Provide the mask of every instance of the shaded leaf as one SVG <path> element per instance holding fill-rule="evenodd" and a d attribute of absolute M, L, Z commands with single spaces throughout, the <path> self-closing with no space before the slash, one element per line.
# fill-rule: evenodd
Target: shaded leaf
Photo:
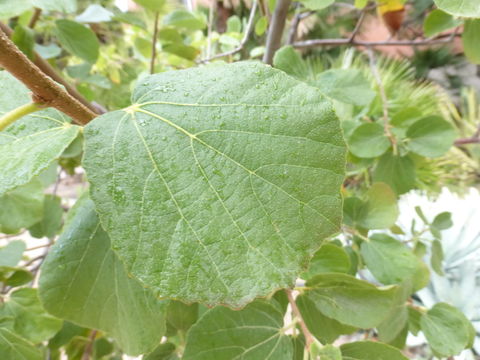
<path fill-rule="evenodd" d="M 434 239 L 431 245 L 431 264 L 432 268 L 435 272 L 441 276 L 444 276 L 443 265 L 444 254 L 442 244 L 438 239 Z"/>
<path fill-rule="evenodd" d="M 57 234 L 60 229 L 62 224 L 63 210 L 61 206 L 61 200 L 59 197 L 52 195 L 46 195 L 44 199 L 43 212 L 43 217 L 41 221 L 35 224 L 29 228 L 29 232 L 33 237 L 40 238 L 44 237 L 53 238 Z"/>
<path fill-rule="evenodd" d="M 339 192 L 343 180 L 345 150 L 338 121 L 328 101 L 324 100 L 319 91 L 289 77 L 282 72 L 255 62 L 239 62 L 234 64 L 211 66 L 164 73 L 149 77 L 136 89 L 133 98 L 136 104 L 129 108 L 99 117 L 85 128 L 86 149 L 84 163 L 91 186 L 91 194 L 102 221 L 112 239 L 112 246 L 126 265 L 127 271 L 165 296 L 185 301 L 241 307 L 257 296 L 265 296 L 277 289 L 289 287 L 325 238 L 338 230 L 341 218 L 341 200 Z"/>
<path fill-rule="evenodd" d="M 404 194 L 415 187 L 416 179 L 416 174 L 415 165 L 411 158 L 407 156 L 399 156 L 393 155 L 390 151 L 381 157 L 374 171 L 373 177 L 374 181 L 387 183 L 398 195 Z"/>
<path fill-rule="evenodd" d="M 72 54 L 90 63 L 94 63 L 97 61 L 99 54 L 99 42 L 94 32 L 89 28 L 81 24 L 70 20 L 62 19 L 56 21 L 56 33 L 58 40 L 63 47 Z"/>
<path fill-rule="evenodd" d="M 60 329 L 62 325 L 62 321 L 48 314 L 42 306 L 38 298 L 37 290 L 32 288 L 22 288 L 12 292 L 7 300 L 0 309 L 0 317 L 13 317 L 13 326 L 12 330 L 17 334 L 35 344 L 47 340 L 55 335 Z"/>
<path fill-rule="evenodd" d="M 116 340 L 124 351 L 129 354 L 140 354 L 152 350 L 159 342 L 165 330 L 165 314 L 166 302 L 157 300 L 153 294 L 127 275 L 121 263 L 110 248 L 109 236 L 102 230 L 91 200 L 84 199 L 72 210 L 74 214 L 66 225 L 66 229 L 50 251 L 42 268 L 40 280 L 40 297 L 47 310 L 57 316 L 86 327 L 98 329 L 105 331 Z"/>
<path fill-rule="evenodd" d="M 427 157 L 438 157 L 444 155 L 454 143 L 456 136 L 455 131 L 451 124 L 438 116 L 430 116 L 419 120 L 409 127 L 406 134 L 410 141 L 408 144 L 410 150 L 420 155 Z"/>
<path fill-rule="evenodd" d="M 349 343 L 345 344 L 340 347 L 342 354 L 344 360 L 408 360 L 399 350 L 391 346 L 377 342 L 367 341 L 362 341 L 358 342 Z"/>
<path fill-rule="evenodd" d="M 19 263 L 26 248 L 26 246 L 24 242 L 20 240 L 14 240 L 9 242 L 6 246 L 0 248 L 0 266 L 14 267 Z"/>
<path fill-rule="evenodd" d="M 189 331 L 184 355 L 182 359 L 187 360 L 230 360 L 236 358 L 247 360 L 267 359 L 290 360 L 293 356 L 293 345 L 289 337 L 282 332 L 283 322 L 283 314 L 279 312 L 274 305 L 261 301 L 248 304 L 243 310 L 235 311 L 222 307 L 217 307 L 208 311 L 201 318 Z"/>
<path fill-rule="evenodd" d="M 448 14 L 441 10 L 436 9 L 429 13 L 424 22 L 423 29 L 424 27 L 424 33 L 426 37 L 431 37 L 439 34 L 444 31 L 458 26 L 462 24 L 462 20 L 458 19 L 455 19 L 452 15 Z"/>
<path fill-rule="evenodd" d="M 311 260 L 308 271 L 302 274 L 301 278 L 308 279 L 320 273 L 331 272 L 348 273 L 351 266 L 350 258 L 346 251 L 342 247 L 327 243 L 323 245 L 315 254 Z"/>
<path fill-rule="evenodd" d="M 5 328 L 0 327 L 0 354 L 2 354 L 2 359 L 7 360 L 43 360 L 43 355 L 40 349 L 37 348 L 31 343 Z"/>
<path fill-rule="evenodd" d="M 180 10 L 175 10 L 167 15 L 164 19 L 164 24 L 166 25 L 173 26 L 178 28 L 192 31 L 196 30 L 200 30 L 205 29 L 206 25 L 205 21 L 197 16 L 193 13 L 186 10 L 178 9 Z"/>
<path fill-rule="evenodd" d="M 309 290 L 305 295 L 314 303 L 318 310 L 328 317 L 332 318 L 344 324 L 361 328 L 371 328 L 377 326 L 388 314 L 391 310 L 396 293 L 396 288 L 392 287 L 381 289 L 369 283 L 344 274 L 331 273 L 318 275 L 307 282 L 307 287 Z"/>
<path fill-rule="evenodd" d="M 456 0 L 434 0 L 435 4 L 442 10 L 455 16 L 479 18 L 480 16 L 480 3 L 476 0 L 464 0 L 460 1 Z"/>
<path fill-rule="evenodd" d="M 462 37 L 464 50 L 465 54 L 469 61 L 476 64 L 480 64 L 480 50 L 478 45 L 480 41 L 480 19 L 474 19 L 472 20 L 466 20 L 465 24 Z"/>

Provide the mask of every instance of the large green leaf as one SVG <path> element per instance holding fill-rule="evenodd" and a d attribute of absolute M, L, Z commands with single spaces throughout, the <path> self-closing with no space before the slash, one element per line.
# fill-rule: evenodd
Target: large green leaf
<path fill-rule="evenodd" d="M 480 41 L 480 19 L 472 19 L 466 21 L 462 37 L 464 49 L 465 54 L 470 61 L 476 64 L 480 64 L 480 49 L 479 45 Z"/>
<path fill-rule="evenodd" d="M 63 47 L 72 54 L 90 63 L 94 63 L 97 61 L 99 54 L 99 42 L 94 32 L 89 28 L 82 24 L 69 20 L 64 19 L 56 21 L 56 33 L 58 40 Z"/>
<path fill-rule="evenodd" d="M 217 307 L 207 312 L 191 329 L 188 334 L 183 360 L 229 360 L 233 359 L 254 360 L 260 359 L 265 360 L 290 360 L 293 356 L 293 344 L 289 337 L 281 330 L 283 326 L 283 315 L 274 305 L 261 301 L 250 304 L 241 311 L 235 311 L 222 307 Z"/>
<path fill-rule="evenodd" d="M 5 328 L 0 327 L 0 353 L 2 356 L 2 360 L 43 360 L 44 358 L 41 352 L 41 350 L 37 348 L 31 343 Z"/>
<path fill-rule="evenodd" d="M 394 304 L 394 300 L 396 293 L 396 287 L 391 287 L 383 289 L 349 275 L 336 273 L 323 274 L 318 275 L 307 282 L 308 291 L 304 294 L 314 303 L 318 310 L 328 317 L 332 318 L 344 324 L 356 327 L 365 328 L 372 328 L 379 324 L 388 314 Z"/>
<path fill-rule="evenodd" d="M 376 342 L 366 341 L 362 341 L 358 342 L 349 343 L 345 344 L 340 347 L 342 354 L 344 360 L 408 360 L 399 350 L 391 346 L 384 344 Z"/>
<path fill-rule="evenodd" d="M 420 320 L 420 326 L 434 352 L 443 357 L 456 355 L 469 346 L 471 339 L 471 330 L 472 326 L 469 321 L 465 318 L 464 314 L 456 308 L 446 303 L 438 303 L 425 314 L 423 314 Z"/>
<path fill-rule="evenodd" d="M 370 241 L 364 241 L 361 245 L 361 253 L 366 265 L 378 281 L 386 285 L 399 283 L 410 278 L 415 275 L 419 266 L 419 259 L 414 255 L 412 251 L 399 241 L 385 234 L 375 234 L 370 237 Z"/>
<path fill-rule="evenodd" d="M 480 2 L 477 0 L 434 0 L 436 5 L 442 10 L 455 16 L 467 17 L 480 18 Z"/>
<path fill-rule="evenodd" d="M 128 271 L 163 296 L 211 305 L 221 303 L 237 307 L 243 306 L 257 296 L 265 296 L 277 289 L 290 286 L 326 237 L 338 231 L 341 218 L 341 198 L 339 192 L 344 172 L 345 147 L 337 119 L 331 107 L 318 90 L 293 79 L 282 72 L 255 62 L 240 62 L 234 64 L 213 66 L 159 74 L 148 78 L 135 90 L 132 107 L 99 117 L 85 128 L 86 150 L 84 163 L 91 186 L 91 194 L 103 224 L 111 237 L 113 247 L 125 263 Z"/>
<path fill-rule="evenodd" d="M 439 116 L 430 116 L 419 120 L 409 127 L 406 134 L 410 141 L 408 144 L 410 150 L 420 155 L 427 157 L 438 157 L 444 155 L 450 148 L 453 144 L 456 137 L 455 131 L 452 125 Z"/>
<path fill-rule="evenodd" d="M 43 204 L 44 202 L 43 187 L 41 183 L 38 179 L 34 179 L 33 181 L 26 185 L 21 186 L 13 190 L 7 192 L 0 197 L 0 232 L 14 233 L 23 228 L 28 227 L 40 221 L 43 216 Z"/>
<path fill-rule="evenodd" d="M 32 8 L 31 0 L 18 0 L 14 1 L 10 0 L 0 0 L 0 19 L 8 19 L 12 17 L 17 16 L 26 11 Z"/>
<path fill-rule="evenodd" d="M 50 313 L 83 326 L 104 330 L 117 341 L 123 350 L 129 354 L 140 354 L 152 350 L 159 342 L 165 330 L 165 314 L 166 302 L 157 300 L 153 294 L 127 275 L 121 263 L 110 248 L 109 236 L 102 230 L 91 200 L 85 199 L 74 209 L 74 213 L 61 237 L 50 251 L 42 268 L 40 280 L 40 296 L 45 307 Z"/>
<path fill-rule="evenodd" d="M 0 133 L 0 183 L 0 196 L 6 192 L 29 182 L 52 164 L 76 137 L 80 127 L 71 125 L 66 117 L 56 110 L 47 109 L 38 112 L 19 120 Z M 0 76 L 0 115 L 30 102 L 30 91 L 21 83 L 6 71 L 1 71 Z"/>
<path fill-rule="evenodd" d="M 46 340 L 54 336 L 62 328 L 62 321 L 48 314 L 44 309 L 39 301 L 36 289 L 30 288 L 24 288 L 13 291 L 7 300 L 0 309 L 0 318 L 13 318 L 12 330 L 17 334 L 36 344 Z"/>

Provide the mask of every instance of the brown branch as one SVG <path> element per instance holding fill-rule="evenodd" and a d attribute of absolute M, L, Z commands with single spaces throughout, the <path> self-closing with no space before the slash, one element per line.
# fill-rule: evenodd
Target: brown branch
<path fill-rule="evenodd" d="M 34 13 L 31 18 L 29 22 L 28 27 L 32 29 L 34 28 L 36 24 L 39 19 L 42 12 L 43 11 L 39 8 L 35 8 Z"/>
<path fill-rule="evenodd" d="M 309 350 L 311 346 L 315 341 L 315 339 L 306 325 L 299 309 L 297 305 L 293 296 L 292 290 L 288 289 L 285 289 L 289 303 L 291 307 L 292 313 L 294 316 L 298 321 L 305 338 L 306 346 L 307 350 Z"/>
<path fill-rule="evenodd" d="M 299 24 L 304 19 L 315 13 L 315 11 L 307 11 L 305 12 L 300 12 L 295 15 L 290 28 L 287 43 L 289 45 L 295 42 Z"/>
<path fill-rule="evenodd" d="M 158 10 L 155 14 L 154 29 L 152 43 L 152 52 L 150 66 L 150 74 L 154 74 L 155 72 L 155 66 L 157 51 L 157 41 L 158 33 L 159 21 L 159 17 L 160 15 Z"/>
<path fill-rule="evenodd" d="M 367 11 L 365 7 L 361 12 L 359 19 L 356 24 L 354 29 L 348 39 L 350 44 L 351 43 L 354 42 L 355 38 L 359 31 L 365 19 Z"/>
<path fill-rule="evenodd" d="M 315 39 L 296 42 L 292 44 L 295 48 L 308 48 L 320 46 L 341 46 L 345 45 L 360 46 L 370 47 L 381 46 L 430 46 L 440 44 L 444 44 L 452 42 L 454 38 L 463 35 L 461 34 L 451 34 L 447 35 L 443 35 L 432 39 L 398 40 L 372 41 L 350 40 L 349 38 L 335 39 Z"/>
<path fill-rule="evenodd" d="M 0 66 L 6 70 L 27 86 L 31 90 L 33 94 L 34 101 L 46 104 L 46 106 L 53 107 L 69 116 L 76 122 L 80 124 L 86 124 L 97 116 L 96 114 L 72 96 L 43 72 L 21 52 L 2 30 L 0 32 Z"/>
<path fill-rule="evenodd" d="M 272 64 L 274 55 L 280 46 L 282 37 L 288 12 L 291 2 L 291 0 L 278 0 L 274 11 L 268 31 L 266 45 L 265 53 L 263 58 L 263 62 L 270 65 Z"/>
<path fill-rule="evenodd" d="M 92 330 L 91 335 L 90 333 L 89 341 L 86 346 L 83 354 L 81 360 L 90 360 L 96 335 L 97 335 L 97 330 Z"/>
<path fill-rule="evenodd" d="M 99 105 L 91 103 L 87 100 L 73 87 L 54 70 L 52 66 L 37 53 L 34 53 L 34 61 L 35 65 L 47 75 L 55 81 L 63 85 L 70 95 L 71 95 L 84 105 L 94 112 L 98 114 L 102 114 L 108 111 Z M 8 26 L 1 22 L 0 23 L 0 28 L 6 35 L 10 37 L 12 33 L 12 31 Z"/>
<path fill-rule="evenodd" d="M 249 38 L 251 32 L 253 28 L 254 20 L 258 4 L 258 2 L 254 1 L 251 9 L 248 21 L 246 27 L 244 35 L 239 45 L 235 49 L 212 56 L 201 60 L 197 63 L 206 63 L 212 60 L 219 58 L 228 56 L 233 55 L 242 50 Z"/>
<path fill-rule="evenodd" d="M 470 138 L 464 138 L 456 140 L 454 144 L 457 146 L 472 144 L 480 144 L 480 138 L 478 137 L 472 137 Z"/>

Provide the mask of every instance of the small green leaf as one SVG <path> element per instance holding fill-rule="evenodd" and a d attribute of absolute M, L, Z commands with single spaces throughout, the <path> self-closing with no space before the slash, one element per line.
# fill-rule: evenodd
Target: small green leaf
<path fill-rule="evenodd" d="M 9 360 L 43 360 L 44 358 L 40 349 L 36 347 L 31 343 L 5 328 L 0 327 L 0 354 L 2 355 L 2 359 Z"/>
<path fill-rule="evenodd" d="M 374 183 L 366 193 L 364 201 L 354 197 L 346 199 L 344 205 L 344 221 L 347 225 L 356 227 L 356 226 L 367 229 L 383 229 L 391 227 L 395 222 L 398 216 L 398 209 L 396 196 L 387 184 L 381 183 Z"/>
<path fill-rule="evenodd" d="M 321 247 L 315 254 L 311 260 L 308 271 L 300 275 L 304 279 L 308 279 L 320 273 L 331 272 L 348 273 L 351 266 L 350 257 L 342 247 L 327 243 L 321 246 Z"/>
<path fill-rule="evenodd" d="M 206 25 L 205 21 L 201 18 L 197 16 L 193 13 L 186 10 L 175 10 L 167 15 L 164 19 L 164 24 L 167 25 L 191 31 L 200 30 L 205 29 Z"/>
<path fill-rule="evenodd" d="M 421 329 L 425 335 L 433 351 L 443 357 L 453 356 L 458 354 L 469 346 L 471 338 L 471 324 L 465 317 L 463 313 L 456 308 L 446 303 L 438 303 L 425 314 L 421 317 L 420 322 Z"/>
<path fill-rule="evenodd" d="M 20 240 L 14 240 L 10 242 L 5 246 L 0 248 L 0 266 L 15 267 L 19 263 L 22 258 L 23 252 L 25 251 L 26 247 L 24 242 Z"/>
<path fill-rule="evenodd" d="M 366 329 L 374 327 L 381 323 L 391 310 L 397 292 L 395 287 L 391 287 L 383 289 L 377 287 L 367 282 L 345 274 L 330 273 L 318 275 L 308 281 L 306 285 L 309 290 L 305 294 L 315 305 L 317 309 L 325 315 L 347 325 Z"/>
<path fill-rule="evenodd" d="M 257 21 L 255 25 L 255 34 L 258 36 L 260 36 L 264 34 L 268 26 L 268 18 L 265 16 L 261 16 Z"/>
<path fill-rule="evenodd" d="M 240 33 L 242 29 L 242 23 L 240 19 L 237 15 L 232 15 L 234 16 L 229 17 L 227 21 L 227 33 L 230 32 L 235 32 Z"/>
<path fill-rule="evenodd" d="M 452 218 L 452 214 L 449 212 L 442 212 L 435 217 L 431 225 L 432 226 L 436 228 L 438 230 L 445 230 L 451 228 L 453 225 Z"/>
<path fill-rule="evenodd" d="M 172 343 L 168 342 L 166 343 L 160 344 L 155 350 L 148 354 L 144 355 L 144 360 L 177 360 L 178 358 L 175 352 L 176 348 L 176 346 Z"/>
<path fill-rule="evenodd" d="M 462 20 L 454 18 L 452 15 L 448 14 L 441 10 L 436 9 L 429 13 L 429 14 L 426 18 L 423 25 L 424 29 L 424 33 L 426 37 L 431 37 L 436 35 L 447 30 L 458 26 L 462 24 Z"/>
<path fill-rule="evenodd" d="M 41 221 L 35 224 L 29 228 L 29 232 L 33 237 L 40 238 L 44 237 L 53 238 L 59 231 L 62 225 L 63 209 L 61 205 L 61 200 L 59 197 L 52 195 L 46 195 L 44 199 L 43 213 L 43 217 Z"/>
<path fill-rule="evenodd" d="M 171 43 L 173 44 L 167 44 L 162 46 L 162 50 L 168 53 L 170 53 L 178 56 L 188 60 L 193 60 L 197 57 L 200 52 L 197 48 L 179 43 L 174 43 L 176 44 Z"/>
<path fill-rule="evenodd" d="M 161 73 L 145 79 L 134 92 L 132 107 L 98 117 L 86 126 L 84 134 L 86 141 L 84 163 L 91 186 L 91 195 L 102 222 L 111 236 L 113 248 L 125 264 L 128 272 L 162 295 L 187 302 L 201 302 L 209 305 L 222 304 L 239 308 L 259 296 L 266 296 L 278 289 L 290 286 L 325 238 L 338 231 L 341 218 L 340 187 L 343 181 L 345 149 L 338 121 L 330 104 L 318 90 L 289 77 L 283 72 L 256 62 L 237 62 Z"/>
<path fill-rule="evenodd" d="M 461 17 L 465 17 L 480 18 L 480 3 L 476 0 L 461 0 L 463 1 L 455 0 L 434 0 L 435 4 L 442 10 L 452 15 Z"/>
<path fill-rule="evenodd" d="M 339 336 L 344 335 L 351 334 L 358 330 L 357 327 L 355 327 L 343 324 L 338 321 L 323 314 L 317 306 L 315 301 L 311 299 L 307 292 L 297 297 L 296 301 L 297 305 L 308 328 L 315 337 L 325 344 L 333 343 Z"/>
<path fill-rule="evenodd" d="M 366 265 L 378 281 L 386 285 L 397 284 L 414 276 L 419 265 L 420 260 L 405 245 L 391 237 L 384 234 L 375 234 L 370 237 L 370 241 L 364 241 L 361 245 L 361 253 Z"/>
<path fill-rule="evenodd" d="M 374 123 L 366 123 L 357 127 L 353 132 L 349 138 L 348 145 L 349 143 L 349 150 L 356 156 L 362 158 L 374 158 L 382 155 L 390 148 L 391 144 L 388 138 L 385 134 L 384 129 L 380 124 Z"/>
<path fill-rule="evenodd" d="M 345 344 L 340 347 L 342 354 L 344 360 L 408 360 L 399 350 L 389 345 L 377 342 L 365 341 L 356 342 L 350 343 Z"/>
<path fill-rule="evenodd" d="M 390 151 L 381 157 L 374 172 L 373 177 L 374 181 L 379 182 L 383 182 L 387 184 L 399 195 L 403 194 L 414 188 L 416 183 L 416 174 L 415 165 L 411 158 L 407 156 L 399 156 L 393 155 Z"/>
<path fill-rule="evenodd" d="M 57 316 L 87 327 L 103 330 L 115 339 L 126 353 L 136 355 L 150 351 L 158 344 L 165 330 L 165 316 L 166 302 L 158 300 L 149 290 L 145 289 L 135 280 L 129 277 L 121 263 L 110 248 L 110 242 L 107 234 L 102 230 L 92 202 L 84 198 L 71 210 L 73 213 L 66 225 L 66 229 L 50 251 L 42 268 L 39 287 L 41 300 L 48 311 Z"/>
<path fill-rule="evenodd" d="M 29 282 L 33 279 L 33 274 L 27 270 L 20 268 L 0 267 L 0 275 L 5 276 L 1 273 L 7 272 L 9 275 L 3 279 L 6 286 L 17 287 L 25 284 Z"/>
<path fill-rule="evenodd" d="M 365 77 L 362 72 L 356 69 L 332 69 L 319 74 L 314 82 L 312 82 L 312 85 L 317 86 L 324 94 L 333 99 L 344 103 L 362 106 L 368 105 L 374 98 L 376 94 L 371 88 L 369 81 Z"/>
<path fill-rule="evenodd" d="M 30 288 L 21 288 L 11 293 L 8 299 L 0 309 L 0 317 L 13 317 L 13 329 L 15 333 L 36 344 L 46 340 L 52 337 L 59 331 L 62 326 L 62 321 L 46 313 L 39 300 L 36 289 Z"/>
<path fill-rule="evenodd" d="M 317 345 L 319 344 L 315 343 L 311 346 L 310 354 L 312 359 L 331 360 L 342 360 L 342 354 L 339 348 L 336 347 L 332 345 L 319 346 Z"/>
<path fill-rule="evenodd" d="M 431 245 L 431 264 L 432 268 L 435 272 L 441 276 L 445 275 L 444 274 L 443 267 L 443 261 L 444 257 L 443 248 L 441 243 L 438 239 L 434 239 Z"/>
<path fill-rule="evenodd" d="M 18 23 L 15 27 L 13 32 L 11 36 L 11 39 L 17 46 L 30 60 L 34 60 L 34 47 L 35 43 L 33 30 Z"/>
<path fill-rule="evenodd" d="M 465 55 L 468 59 L 470 61 L 476 64 L 480 64 L 480 49 L 479 45 L 480 41 L 480 19 L 474 19 L 472 20 L 466 20 L 465 24 L 462 37 Z"/>
<path fill-rule="evenodd" d="M 99 54 L 99 42 L 94 32 L 89 28 L 82 24 L 69 20 L 64 19 L 56 21 L 56 35 L 61 45 L 72 54 L 92 64 L 97 61 Z"/>
<path fill-rule="evenodd" d="M 316 10 L 320 10 L 325 8 L 329 6 L 334 3 L 335 0 L 301 0 L 300 2 L 304 4 L 304 5 L 307 9 Z"/>
<path fill-rule="evenodd" d="M 283 326 L 283 314 L 279 312 L 276 306 L 262 301 L 258 301 L 248 305 L 242 310 L 236 311 L 221 307 L 214 308 L 205 313 L 197 323 L 188 332 L 183 360 L 228 360 L 239 358 L 246 360 L 269 359 L 293 359 L 293 345 L 289 337 L 281 330 Z"/>
<path fill-rule="evenodd" d="M 43 215 L 43 206 L 44 198 L 42 185 L 39 180 L 36 179 L 28 184 L 7 192 L 0 196 L 0 232 L 5 232 L 9 233 L 18 231 L 20 229 L 28 227 L 36 223 L 42 219 Z"/>
<path fill-rule="evenodd" d="M 136 3 L 144 7 L 145 8 L 154 12 L 157 12 L 162 10 L 164 6 L 166 1 L 164 0 L 134 0 Z"/>
<path fill-rule="evenodd" d="M 354 2 L 354 6 L 359 9 L 362 9 L 367 5 L 368 1 L 369 0 L 355 0 Z"/>
<path fill-rule="evenodd" d="M 427 157 L 438 157 L 443 155 L 450 149 L 454 142 L 456 137 L 455 131 L 452 125 L 439 116 L 429 116 L 419 120 L 409 127 L 406 134 L 410 141 L 408 144 L 410 150 L 420 155 Z"/>
<path fill-rule="evenodd" d="M 308 78 L 309 72 L 308 68 L 303 60 L 301 56 L 292 46 L 288 45 L 283 47 L 276 52 L 274 56 L 273 63 L 275 67 L 283 71 L 289 75 L 293 76 L 299 79 L 304 80 Z"/>
<path fill-rule="evenodd" d="M 102 6 L 97 4 L 90 4 L 81 14 L 75 17 L 75 21 L 82 23 L 96 23 L 107 22 L 111 21 L 114 16 L 113 13 Z"/>

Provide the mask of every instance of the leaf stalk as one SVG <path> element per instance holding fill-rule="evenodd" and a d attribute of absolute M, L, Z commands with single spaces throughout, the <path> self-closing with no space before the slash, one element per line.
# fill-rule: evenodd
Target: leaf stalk
<path fill-rule="evenodd" d="M 10 125 L 19 119 L 25 116 L 45 108 L 41 103 L 32 102 L 21 106 L 16 108 L 0 117 L 0 131 L 2 131 Z"/>

